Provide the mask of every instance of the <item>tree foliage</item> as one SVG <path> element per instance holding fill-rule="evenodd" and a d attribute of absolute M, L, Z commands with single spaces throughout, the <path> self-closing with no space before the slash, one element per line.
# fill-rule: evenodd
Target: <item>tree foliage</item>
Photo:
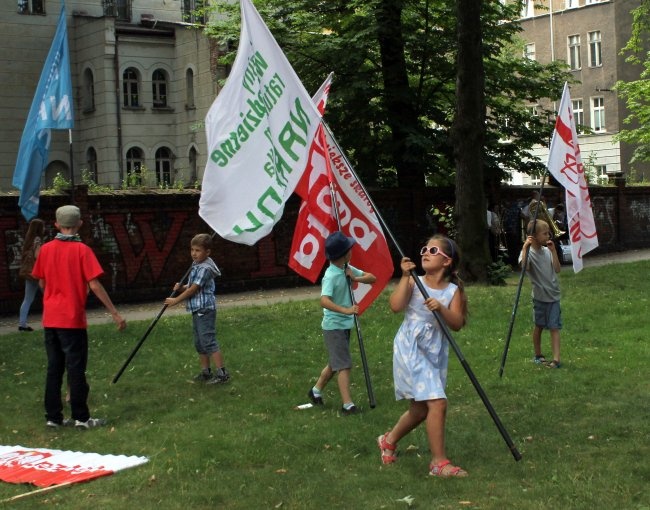
<path fill-rule="evenodd" d="M 621 50 L 621 54 L 627 55 L 626 61 L 642 67 L 639 79 L 628 82 L 618 81 L 615 87 L 619 95 L 625 102 L 629 114 L 622 123 L 630 127 L 620 131 L 616 138 L 624 142 L 636 145 L 631 162 L 650 162 L 650 0 L 642 0 L 641 5 L 632 11 L 633 18 L 632 35 L 625 47 Z"/>
<path fill-rule="evenodd" d="M 455 182 L 455 163 L 450 131 L 455 112 L 457 41 L 456 3 L 443 0 L 332 0 L 326 2 L 309 0 L 258 0 L 256 7 L 308 90 L 315 91 L 331 70 L 335 77 L 325 118 L 366 185 L 417 187 L 423 185 L 449 185 Z M 486 130 L 483 154 L 485 184 L 498 183 L 513 170 L 535 173 L 543 171 L 543 164 L 530 155 L 535 143 L 547 143 L 552 127 L 544 111 L 533 117 L 525 106 L 545 98 L 558 98 L 567 77 L 561 63 L 543 64 L 522 58 L 523 43 L 518 40 L 517 6 L 484 1 L 481 17 L 485 79 Z M 239 4 L 215 2 L 207 33 L 235 49 L 239 34 Z"/>

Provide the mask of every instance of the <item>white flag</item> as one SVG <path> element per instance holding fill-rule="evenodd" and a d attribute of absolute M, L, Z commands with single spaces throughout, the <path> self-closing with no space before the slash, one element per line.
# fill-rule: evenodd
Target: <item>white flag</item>
<path fill-rule="evenodd" d="M 320 121 L 320 116 L 310 97 L 250 0 L 241 0 L 241 33 L 238 51 L 230 76 L 206 116 L 206 129 L 209 154 L 202 185 L 202 191 L 199 204 L 199 214 L 221 237 L 236 242 L 252 245 L 269 233 L 282 214 L 285 203 L 295 188 L 306 166 L 310 146 Z"/>
<path fill-rule="evenodd" d="M 548 170 L 553 176 L 565 189 L 567 220 L 571 245 L 574 272 L 579 272 L 583 266 L 582 256 L 598 246 L 598 240 L 588 188 L 584 173 L 568 84 L 565 84 L 555 128 L 551 142 L 548 163 Z"/>

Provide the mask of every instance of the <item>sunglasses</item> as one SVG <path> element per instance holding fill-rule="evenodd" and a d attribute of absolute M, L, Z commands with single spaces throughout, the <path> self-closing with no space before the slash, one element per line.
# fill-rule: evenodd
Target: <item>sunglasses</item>
<path fill-rule="evenodd" d="M 420 255 L 424 256 L 427 252 L 434 256 L 439 254 L 448 259 L 451 260 L 451 257 L 450 257 L 439 249 L 439 247 L 435 246 L 430 247 L 424 246 L 420 251 Z"/>

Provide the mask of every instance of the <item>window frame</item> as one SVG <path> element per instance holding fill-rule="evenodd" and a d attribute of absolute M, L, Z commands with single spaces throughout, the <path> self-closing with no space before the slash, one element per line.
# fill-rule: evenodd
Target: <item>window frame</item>
<path fill-rule="evenodd" d="M 142 106 L 140 100 L 140 74 L 137 69 L 133 67 L 129 67 L 124 70 L 122 74 L 122 95 L 123 107 L 128 108 L 141 108 Z M 129 89 L 135 87 L 135 92 Z M 134 76 L 127 76 L 132 73 Z"/>
<path fill-rule="evenodd" d="M 579 34 L 573 34 L 567 36 L 567 58 L 570 70 L 572 71 L 581 70 L 581 58 L 580 54 L 581 50 L 581 38 Z"/>
<path fill-rule="evenodd" d="M 572 104 L 571 104 L 574 121 L 576 128 L 577 134 L 583 134 L 585 125 L 584 120 L 584 102 L 582 98 L 572 98 Z"/>
<path fill-rule="evenodd" d="M 169 108 L 168 99 L 169 80 L 167 73 L 163 69 L 159 68 L 153 71 L 151 80 L 152 86 L 152 102 L 153 108 Z"/>
<path fill-rule="evenodd" d="M 591 119 L 591 128 L 594 133 L 601 133 L 606 132 L 606 120 L 605 111 L 604 96 L 593 96 L 590 101 Z M 599 127 L 597 127 L 596 123 L 597 119 L 599 123 Z M 596 101 L 598 101 L 600 105 L 596 105 Z"/>
<path fill-rule="evenodd" d="M 171 181 L 174 157 L 173 152 L 168 147 L 164 146 L 157 149 L 155 153 L 155 161 L 156 179 L 159 186 L 163 185 L 171 186 L 172 182 Z"/>
<path fill-rule="evenodd" d="M 594 68 L 598 67 L 602 67 L 602 34 L 600 30 L 596 30 L 594 31 L 588 32 L 589 54 L 589 67 Z M 597 35 L 598 39 L 592 39 L 592 35 Z"/>

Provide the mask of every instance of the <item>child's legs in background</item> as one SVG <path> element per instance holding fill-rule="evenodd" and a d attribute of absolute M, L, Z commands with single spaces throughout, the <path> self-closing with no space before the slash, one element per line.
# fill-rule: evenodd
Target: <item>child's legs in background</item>
<path fill-rule="evenodd" d="M 219 351 L 213 352 L 210 356 L 215 366 L 215 368 L 222 368 L 224 365 L 223 356 L 220 350 Z"/>
<path fill-rule="evenodd" d="M 432 456 L 432 463 L 436 464 L 446 459 L 445 446 L 445 424 L 447 404 L 446 398 L 426 401 L 428 412 L 426 418 L 426 427 L 427 435 Z"/>
<path fill-rule="evenodd" d="M 553 355 L 553 360 L 560 361 L 560 329 L 550 329 L 551 346 Z"/>
<path fill-rule="evenodd" d="M 350 393 L 350 368 L 344 369 L 338 371 L 337 380 L 339 391 L 341 395 L 342 400 L 343 404 L 353 402 Z"/>
<path fill-rule="evenodd" d="M 324 388 L 331 379 L 334 373 L 328 363 L 323 369 L 315 385 L 318 390 L 323 390 Z"/>
<path fill-rule="evenodd" d="M 316 387 L 322 389 L 319 385 L 322 379 L 326 379 L 325 384 L 332 376 L 334 372 L 338 372 L 337 379 L 338 385 L 343 404 L 353 403 L 350 393 L 350 372 L 352 365 L 349 347 L 350 330 L 338 329 L 340 330 L 323 330 L 324 340 L 329 356 L 329 363 L 322 372 Z"/>
<path fill-rule="evenodd" d="M 24 298 L 20 308 L 19 317 L 19 326 L 23 327 L 27 327 L 27 321 L 29 312 L 32 304 L 38 291 L 39 287 L 38 281 L 30 280 L 25 280 Z"/>
<path fill-rule="evenodd" d="M 417 401 L 411 400 L 410 402 L 409 409 L 401 415 L 394 427 L 387 433 L 385 439 L 391 444 L 395 444 L 414 429 L 427 418 L 428 410 L 427 402 L 423 401 Z"/>
<path fill-rule="evenodd" d="M 541 338 L 543 327 L 535 325 L 532 334 L 532 338 L 535 356 L 539 356 L 542 355 L 541 344 Z"/>

